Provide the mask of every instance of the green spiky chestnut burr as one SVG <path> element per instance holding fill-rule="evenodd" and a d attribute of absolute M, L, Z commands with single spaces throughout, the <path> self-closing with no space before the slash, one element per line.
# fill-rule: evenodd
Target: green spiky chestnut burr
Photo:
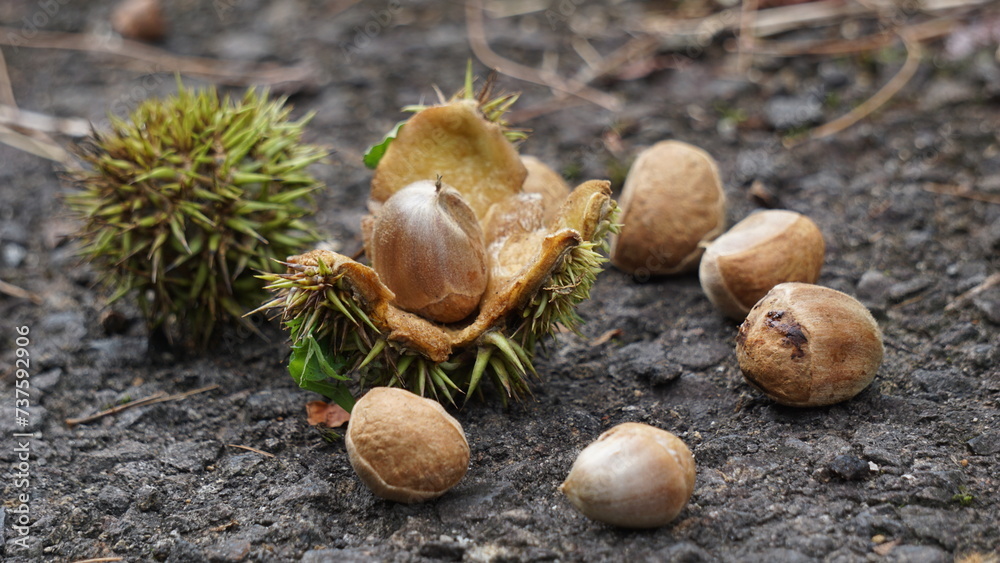
<path fill-rule="evenodd" d="M 574 307 L 586 298 L 606 260 L 606 237 L 618 230 L 617 209 L 607 181 L 589 180 L 570 192 L 563 184 L 549 187 L 544 183 L 562 179 L 536 161 L 526 168 L 513 143 L 524 135 L 512 136 L 499 117 L 515 98 L 508 96 L 491 100 L 487 94 L 471 95 L 470 78 L 461 94 L 436 106 L 422 107 L 375 150 L 380 153 L 366 162 L 375 166 L 368 216 L 361 222 L 367 256 L 377 255 L 374 268 L 333 252 L 318 250 L 288 259 L 286 273 L 261 275 L 275 296 L 261 308 L 275 310 L 291 333 L 292 353 L 288 370 L 300 386 L 323 394 L 350 410 L 352 380 L 363 386 L 397 386 L 450 403 L 483 391 L 486 380 L 504 403 L 527 396 L 536 348 L 561 325 L 575 331 L 581 320 Z M 463 221 L 478 221 L 478 228 L 462 230 L 482 234 L 489 280 L 470 313 L 443 320 L 426 316 L 399 298 L 399 292 L 423 296 L 427 289 L 407 288 L 404 272 L 421 269 L 411 283 L 422 284 L 427 277 L 443 280 L 430 288 L 456 287 L 444 279 L 462 272 L 462 268 L 404 268 L 400 271 L 379 272 L 383 213 L 400 213 L 436 205 L 396 204 L 395 196 L 410 197 L 412 186 L 440 181 L 452 187 L 464 203 L 449 206 L 454 214 L 461 207 Z M 422 243 L 435 246 L 449 237 L 410 233 L 406 244 L 389 244 L 397 252 L 437 254 L 419 248 Z M 451 214 L 439 209 L 441 217 Z"/>
<path fill-rule="evenodd" d="M 174 346 L 202 350 L 210 341 L 217 324 L 243 322 L 243 314 L 265 297 L 253 275 L 257 271 L 272 271 L 276 262 L 315 243 L 319 238 L 304 218 L 312 214 L 312 193 L 323 186 L 306 169 L 328 154 L 322 147 L 302 142 L 303 129 L 311 114 L 292 122 L 284 99 L 270 99 L 267 91 L 248 90 L 241 99 L 220 98 L 214 89 L 185 89 L 179 82 L 177 95 L 144 101 L 126 118 L 111 117 L 110 131 L 95 132 L 76 151 L 88 168 L 67 174 L 75 190 L 65 198 L 80 227 L 76 233 L 82 258 L 91 264 L 112 293 L 111 301 L 134 295 L 152 333 L 162 331 Z"/>

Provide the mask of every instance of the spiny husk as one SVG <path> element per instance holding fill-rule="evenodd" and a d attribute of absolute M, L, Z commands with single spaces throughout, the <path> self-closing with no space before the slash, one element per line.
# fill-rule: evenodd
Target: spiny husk
<path fill-rule="evenodd" d="M 396 385 L 449 402 L 481 392 L 483 379 L 490 381 L 502 400 L 519 399 L 530 393 L 528 379 L 535 372 L 532 362 L 537 344 L 561 325 L 575 330 L 581 321 L 574 307 L 586 297 L 605 261 L 606 237 L 617 230 L 617 209 L 607 181 L 587 181 L 571 192 L 563 185 L 544 186 L 561 178 L 538 161 L 525 167 L 500 118 L 513 100 L 505 97 L 494 104 L 462 94 L 452 101 L 421 109 L 381 145 L 368 208 L 373 214 L 362 220 L 362 233 L 369 256 L 376 214 L 393 194 L 413 182 L 438 178 L 457 189 L 475 212 L 484 233 L 490 277 L 476 316 L 453 324 L 436 323 L 393 305 L 394 296 L 373 269 L 332 251 L 317 250 L 287 259 L 287 273 L 261 275 L 275 296 L 260 309 L 275 309 L 292 335 L 292 354 L 289 370 L 301 387 L 321 392 L 349 409 L 352 402 L 347 384 L 350 375 L 357 373 L 362 386 Z M 464 91 L 471 92 L 471 77 Z"/>
<path fill-rule="evenodd" d="M 392 293 L 380 282 L 374 270 L 335 252 L 316 250 L 287 260 L 288 273 L 261 275 L 276 296 L 261 309 L 278 309 L 293 338 L 293 363 L 297 349 L 306 350 L 311 338 L 328 354 L 331 371 L 305 365 L 296 378 L 303 387 L 313 388 L 313 382 L 328 376 L 342 381 L 357 369 L 363 386 L 393 385 L 452 402 L 461 394 L 474 394 L 484 376 L 491 380 L 505 402 L 508 397 L 518 399 L 529 393 L 528 377 L 535 372 L 532 362 L 537 344 L 561 325 L 575 331 L 581 320 L 574 307 L 585 298 L 607 259 L 598 251 L 606 248 L 606 236 L 616 228 L 617 207 L 610 198 L 609 182 L 591 181 L 581 185 L 565 200 L 554 226 L 523 234 L 530 239 L 531 254 L 520 254 L 520 266 L 507 278 L 494 276 L 477 318 L 458 325 L 439 325 L 393 306 Z M 494 256 L 501 254 L 506 241 L 494 241 Z M 329 389 L 313 389 L 333 397 Z"/>
<path fill-rule="evenodd" d="M 252 271 L 270 271 L 276 262 L 319 239 L 303 218 L 311 214 L 311 193 L 322 186 L 305 169 L 328 154 L 323 148 L 301 142 L 303 127 L 312 115 L 291 122 L 283 99 L 270 100 L 266 91 L 248 90 L 241 100 L 220 99 L 214 89 L 191 91 L 180 85 L 178 95 L 144 102 L 125 119 L 112 117 L 110 132 L 95 132 L 78 150 L 79 155 L 91 168 L 68 174 L 77 191 L 67 196 L 68 205 L 82 224 L 76 235 L 81 245 L 80 252 L 113 291 L 112 301 L 130 294 L 136 297 L 151 329 L 161 329 L 180 346 L 200 348 L 208 344 L 216 323 L 241 320 L 246 309 L 264 297 Z"/>

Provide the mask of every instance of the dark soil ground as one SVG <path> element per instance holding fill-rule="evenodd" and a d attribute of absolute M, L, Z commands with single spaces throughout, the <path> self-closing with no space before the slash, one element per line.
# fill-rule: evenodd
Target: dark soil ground
<path fill-rule="evenodd" d="M 585 338 L 562 335 L 541 358 L 533 399 L 508 408 L 476 402 L 455 413 L 469 436 L 473 459 L 467 477 L 442 499 L 415 506 L 378 500 L 361 485 L 348 464 L 342 440 L 328 441 L 305 421 L 304 403 L 318 397 L 297 388 L 284 369 L 288 345 L 276 327 L 266 327 L 271 343 L 233 331 L 205 358 L 148 354 L 144 324 L 131 305 L 114 306 L 129 322 L 121 333 L 101 321 L 108 308 L 90 270 L 77 264 L 71 245 L 57 243 L 68 224 L 58 196 L 66 190 L 49 162 L 0 145 L 0 278 L 41 296 L 41 304 L 0 294 L 0 370 L 4 561 L 29 561 L 119 557 L 127 561 L 535 561 L 946 561 L 1000 549 L 1000 286 L 978 290 L 1000 267 L 1000 74 L 996 57 L 996 15 L 980 11 L 944 41 L 928 44 L 915 79 L 881 111 L 835 137 L 786 149 L 782 137 L 839 116 L 871 95 L 900 68 L 905 52 L 900 44 L 858 55 L 757 59 L 751 73 L 736 74 L 723 36 L 689 59 L 665 53 L 594 84 L 624 102 L 620 112 L 573 104 L 522 123 L 534 131 L 521 152 L 537 155 L 573 180 L 611 177 L 619 188 L 624 168 L 639 149 L 661 139 L 676 138 L 707 148 L 720 161 L 733 224 L 763 203 L 749 189 L 756 181 L 773 205 L 806 213 L 819 224 L 827 240 L 827 261 L 820 283 L 856 296 L 872 309 L 885 334 L 886 358 L 873 385 L 853 400 L 828 408 L 794 409 L 777 406 L 744 384 L 733 351 L 736 325 L 715 312 L 693 276 L 639 282 L 613 269 L 603 273 L 583 309 Z M 292 97 L 297 115 L 315 110 L 308 137 L 338 151 L 330 164 L 314 169 L 330 187 L 320 199 L 320 227 L 349 254 L 358 248 L 369 174 L 359 156 L 401 117 L 397 108 L 459 87 L 469 51 L 462 3 L 375 1 L 342 8 L 337 2 L 236 0 L 167 2 L 172 29 L 163 47 L 179 54 L 315 65 L 318 88 Z M 671 526 L 643 533 L 612 528 L 584 519 L 556 489 L 579 451 L 603 431 L 625 420 L 647 422 L 675 433 L 689 444 L 698 462 L 697 486 L 689 505 Z M 140 74 L 109 57 L 68 51 L 4 47 L 15 95 L 22 108 L 101 122 L 109 110 L 122 113 L 140 100 L 174 91 L 173 73 Z M 566 76 L 584 65 L 572 44 L 582 36 L 604 54 L 625 43 L 631 29 L 667 4 L 542 3 L 542 9 L 485 21 L 492 46 L 503 55 L 532 66 L 548 64 Z M 110 2 L 54 2 L 45 30 L 106 32 Z M 30 426 L 19 429 L 13 416 L 16 328 L 30 327 Z M 64 420 L 158 392 L 178 393 L 210 385 L 219 389 L 68 428 Z M 16 1 L 0 5 L 0 21 L 19 29 L 44 10 L 42 3 Z M 548 89 L 501 76 L 501 86 L 524 92 L 520 108 L 536 107 L 552 96 Z M 18 483 L 18 432 L 32 432 L 26 487 Z M 21 494 L 30 494 L 27 548 L 16 544 Z M 994 201 L 937 193 L 952 186 Z M 614 328 L 620 336 L 597 346 L 591 340 Z"/>

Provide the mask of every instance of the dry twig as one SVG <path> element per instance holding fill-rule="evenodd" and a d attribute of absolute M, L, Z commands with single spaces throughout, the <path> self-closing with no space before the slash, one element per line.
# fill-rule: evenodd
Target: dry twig
<path fill-rule="evenodd" d="M 582 84 L 587 84 L 610 74 L 621 70 L 623 66 L 635 61 L 644 59 L 652 54 L 656 50 L 658 43 L 656 39 L 648 36 L 642 36 L 631 40 L 608 56 L 584 67 L 573 77 L 575 81 Z M 509 115 L 508 121 L 512 123 L 519 123 L 558 110 L 576 106 L 586 102 L 578 98 L 574 99 L 572 94 L 565 92 L 558 92 L 555 96 L 539 104 L 521 109 L 513 110 Z"/>
<path fill-rule="evenodd" d="M 59 118 L 32 111 L 22 110 L 11 104 L 0 104 L 0 125 L 13 129 L 44 133 L 56 133 L 72 137 L 83 137 L 89 135 L 92 129 L 89 121 L 76 118 Z"/>
<path fill-rule="evenodd" d="M 0 51 L 0 105 L 16 106 L 16 101 L 13 93 L 11 81 L 8 72 L 2 49 Z"/>
<path fill-rule="evenodd" d="M 280 86 L 282 91 L 288 93 L 315 86 L 316 71 L 308 65 L 285 67 L 270 65 L 257 65 L 247 68 L 235 62 L 202 57 L 179 56 L 159 48 L 139 42 L 123 39 L 110 41 L 108 37 L 99 35 L 43 31 L 36 31 L 29 40 L 15 28 L 0 27 L 0 45 L 13 45 L 30 48 L 62 49 L 107 54 L 147 64 L 139 71 L 146 72 L 169 72 L 210 78 L 220 83 L 233 86 L 265 85 Z"/>
<path fill-rule="evenodd" d="M 867 6 L 858 2 L 845 2 L 841 0 L 824 0 L 812 2 L 783 6 L 756 11 L 749 33 L 756 38 L 768 37 L 789 31 L 835 23 L 849 17 L 869 17 L 878 16 L 878 5 Z M 682 19 L 667 17 L 646 17 L 631 31 L 650 34 L 658 37 L 665 48 L 682 48 L 692 46 L 702 46 L 720 34 L 737 30 L 741 22 L 739 9 L 733 8 L 700 18 Z M 928 14 L 937 14 L 962 10 L 968 10 L 987 5 L 995 0 L 923 0 L 919 6 L 920 12 Z"/>
<path fill-rule="evenodd" d="M 738 56 L 737 67 L 740 74 L 745 74 L 750 68 L 755 47 L 755 42 L 756 36 L 752 30 L 754 26 L 758 4 L 758 0 L 745 0 L 741 5 L 740 28 L 738 46 Z"/>
<path fill-rule="evenodd" d="M 836 119 L 811 130 L 802 138 L 788 140 L 785 145 L 790 148 L 796 146 L 806 141 L 824 138 L 836 134 L 853 125 L 875 111 L 893 97 L 914 75 L 919 66 L 922 55 L 922 49 L 920 43 L 901 30 L 899 35 L 907 49 L 907 58 L 897 74 L 878 91 L 869 98 L 846 114 Z"/>
<path fill-rule="evenodd" d="M 158 403 L 183 399 L 187 397 L 220 388 L 216 383 L 212 385 L 189 391 L 171 395 L 167 395 L 162 391 L 141 399 L 113 407 L 89 416 L 72 419 L 66 419 L 65 422 L 69 428 L 95 421 L 110 415 L 118 413 L 128 409 L 140 406 L 146 406 Z"/>
<path fill-rule="evenodd" d="M 758 40 L 755 45 L 755 53 L 772 56 L 791 57 L 806 55 L 843 55 L 870 51 L 886 47 L 897 40 L 897 34 L 890 29 L 867 36 L 851 39 L 808 41 L 780 41 Z M 916 41 L 922 42 L 940 38 L 950 33 L 957 26 L 957 20 L 950 18 L 938 18 L 909 26 L 905 30 Z"/>
<path fill-rule="evenodd" d="M 72 157 L 43 131 L 33 127 L 40 117 L 49 117 L 31 112 L 23 112 L 18 109 L 7 67 L 2 51 L 0 49 L 0 142 L 16 149 L 61 163 L 69 167 L 73 165 Z M 54 118 L 48 118 L 51 123 Z"/>
<path fill-rule="evenodd" d="M 11 297 L 28 300 L 37 305 L 42 304 L 43 300 L 39 295 L 28 291 L 24 289 L 4 281 L 0 279 L 0 292 Z"/>
<path fill-rule="evenodd" d="M 580 98 L 611 111 L 616 111 L 621 107 L 618 99 L 608 94 L 592 88 L 576 80 L 564 78 L 554 73 L 544 72 L 509 60 L 501 56 L 491 49 L 486 39 L 483 9 L 481 0 L 466 0 L 467 33 L 472 51 L 483 64 L 513 78 L 545 86 L 574 97 Z"/>
<path fill-rule="evenodd" d="M 956 297 L 945 307 L 945 311 L 951 311 L 963 305 L 963 304 L 977 295 L 995 286 L 1000 285 L 1000 273 L 995 273 L 988 277 L 982 282 L 976 286 L 968 290 Z"/>
<path fill-rule="evenodd" d="M 1000 195 L 977 192 L 971 190 L 965 186 L 946 184 L 932 183 L 928 183 L 923 186 L 924 190 L 928 192 L 989 203 L 1000 204 Z"/>
<path fill-rule="evenodd" d="M 590 342 L 590 346 L 594 347 L 602 345 L 608 342 L 614 338 L 621 336 L 625 332 L 621 329 L 617 328 L 615 329 L 610 329 L 606 331 L 596 338 Z"/>
<path fill-rule="evenodd" d="M 227 447 L 239 448 L 245 450 L 259 454 L 267 457 L 274 458 L 276 455 L 251 447 L 242 445 L 232 444 L 226 444 Z"/>

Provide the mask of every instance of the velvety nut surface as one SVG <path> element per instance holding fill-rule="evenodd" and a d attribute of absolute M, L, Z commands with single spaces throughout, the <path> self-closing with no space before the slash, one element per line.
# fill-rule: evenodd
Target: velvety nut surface
<path fill-rule="evenodd" d="M 735 319 L 743 319 L 753 306 L 775 285 L 786 282 L 814 283 L 818 280 L 824 259 L 825 245 L 822 233 L 812 220 L 796 212 L 784 210 L 766 210 L 752 214 L 735 225 L 708 246 L 700 262 L 699 277 L 703 290 L 715 306 L 726 315 Z"/>
<path fill-rule="evenodd" d="M 648 275 L 676 274 L 696 269 L 703 250 L 702 243 L 713 239 L 724 230 L 726 202 L 716 162 L 708 153 L 697 147 L 679 141 L 662 141 L 641 152 L 628 173 L 620 200 L 622 229 L 612 240 L 610 257 L 614 265 L 625 272 Z"/>
<path fill-rule="evenodd" d="M 881 363 L 884 352 L 881 331 L 869 311 L 853 297 L 832 289 L 804 283 L 784 283 L 776 286 L 755 305 L 739 329 L 736 350 L 738 362 L 747 381 L 780 404 L 803 407 L 834 404 L 854 397 L 872 382 Z"/>
<path fill-rule="evenodd" d="M 470 450 L 461 425 L 437 402 L 397 388 L 379 387 L 371 390 L 358 401 L 353 409 L 345 442 L 351 464 L 361 480 L 377 497 L 398 502 L 409 503 L 424 501 L 438 497 L 458 483 L 466 473 L 470 457 Z"/>
<path fill-rule="evenodd" d="M 371 231 L 371 256 L 373 267 L 382 281 L 395 295 L 394 305 L 429 319 L 445 323 L 460 321 L 476 311 L 488 284 L 489 272 L 483 232 L 475 214 L 458 191 L 438 181 L 418 181 L 396 192 L 377 211 Z"/>
<path fill-rule="evenodd" d="M 605 432 L 579 454 L 567 478 L 560 488 L 574 506 L 589 518 L 616 526 L 632 528 L 649 528 L 663 526 L 676 518 L 688 501 L 694 489 L 696 474 L 694 458 L 685 443 L 669 432 L 642 423 L 623 423 Z"/>

